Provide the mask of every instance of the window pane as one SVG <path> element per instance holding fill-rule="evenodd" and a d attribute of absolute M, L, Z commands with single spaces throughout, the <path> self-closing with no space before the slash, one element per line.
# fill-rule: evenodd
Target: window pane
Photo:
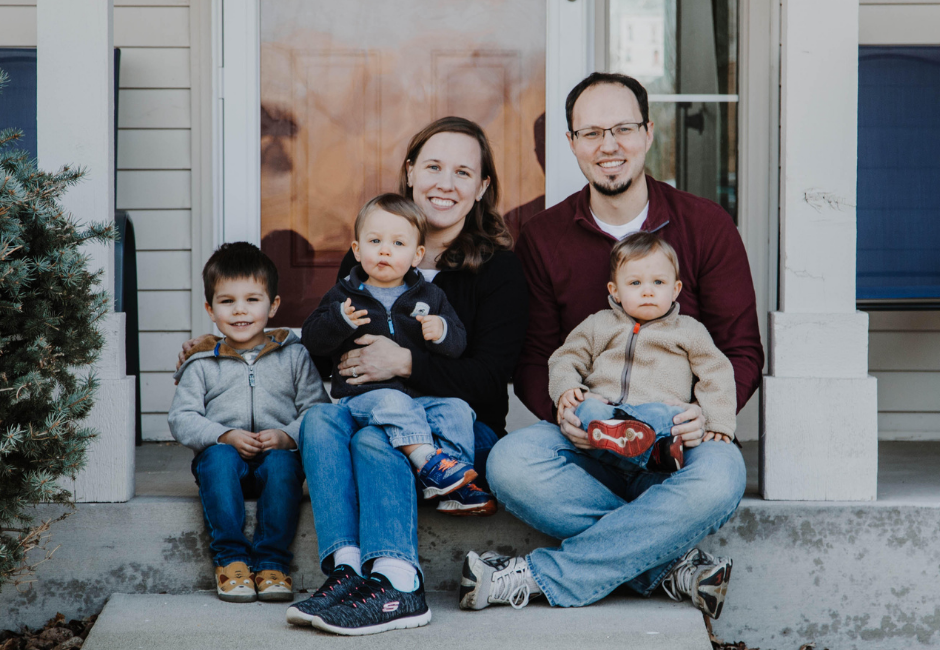
<path fill-rule="evenodd" d="M 9 75 L 9 83 L 0 93 L 0 129 L 15 128 L 23 132 L 22 138 L 13 146 L 28 152 L 32 158 L 37 158 L 37 61 L 35 49 L 12 48 L 2 48 L 0 52 L 0 68 Z"/>
<path fill-rule="evenodd" d="M 737 94 L 737 0 L 611 0 L 609 18 L 609 70 L 634 76 L 644 84 L 650 94 Z"/>
<path fill-rule="evenodd" d="M 940 299 L 940 265 L 937 261 L 937 252 L 940 248 L 940 195 L 937 191 L 940 167 L 936 154 L 940 146 L 940 47 L 878 47 L 860 47 L 859 68 L 857 229 L 857 299 Z"/>
<path fill-rule="evenodd" d="M 651 95 L 692 94 L 737 95 L 737 0 L 611 0 L 609 19 L 609 70 L 630 75 L 641 81 Z M 647 157 L 647 167 L 653 177 L 700 196 L 719 202 L 736 220 L 737 102 L 654 102 L 650 105 L 650 118 L 655 124 L 654 145 Z"/>

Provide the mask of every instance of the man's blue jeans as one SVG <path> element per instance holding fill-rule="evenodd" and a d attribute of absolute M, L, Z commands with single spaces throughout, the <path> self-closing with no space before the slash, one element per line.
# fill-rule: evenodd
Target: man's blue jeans
<path fill-rule="evenodd" d="M 637 405 L 616 405 L 608 404 L 596 399 L 586 398 L 576 409 L 575 414 L 581 421 L 581 428 L 587 432 L 591 421 L 600 420 L 617 419 L 616 410 L 624 411 L 629 417 L 644 422 L 654 430 L 657 441 L 663 438 L 672 437 L 673 418 L 685 409 L 661 403 L 649 403 Z M 645 468 L 652 453 L 652 446 L 647 451 L 637 457 L 625 457 L 607 450 L 595 449 L 584 452 L 594 458 L 606 463 L 615 465 L 626 471 L 634 471 L 637 467 Z"/>
<path fill-rule="evenodd" d="M 245 562 L 253 571 L 274 570 L 289 573 L 293 554 L 288 550 L 296 533 L 304 476 L 299 454 L 289 450 L 275 450 L 264 452 L 249 460 L 243 460 L 233 446 L 217 444 L 204 449 L 192 462 L 192 470 L 197 482 L 215 566 L 224 566 L 236 561 Z M 257 521 L 252 542 L 248 541 L 244 534 L 246 497 L 257 497 Z"/>
<path fill-rule="evenodd" d="M 467 403 L 460 399 L 427 396 L 413 397 L 395 389 L 377 389 L 351 397 L 342 398 L 339 403 L 350 411 L 357 430 L 369 426 L 376 426 L 383 429 L 394 447 L 417 444 L 428 444 L 438 446 L 452 456 L 472 465 L 474 458 L 474 437 L 473 424 L 476 416 Z"/>
<path fill-rule="evenodd" d="M 332 554 L 343 546 L 355 546 L 361 549 L 363 564 L 381 556 L 401 559 L 420 569 L 417 546 L 417 496 L 413 471 L 407 457 L 393 447 L 382 429 L 372 426 L 358 430 L 348 409 L 338 404 L 315 404 L 307 411 L 301 427 L 300 445 L 314 516 L 321 567 L 328 573 L 332 568 Z M 485 458 L 497 437 L 486 425 L 476 422 L 477 456 Z"/>
<path fill-rule="evenodd" d="M 496 496 L 511 513 L 537 530 L 563 541 L 560 547 L 536 549 L 526 557 L 533 577 L 553 606 L 583 606 L 599 600 L 623 583 L 642 595 L 648 595 L 658 586 L 681 555 L 724 524 L 736 510 L 745 489 L 745 466 L 739 450 L 733 445 L 711 440 L 684 452 L 685 467 L 670 475 L 636 468 L 623 468 L 603 463 L 576 449 L 555 424 L 543 421 L 502 438 L 493 449 L 488 462 L 489 482 Z"/>

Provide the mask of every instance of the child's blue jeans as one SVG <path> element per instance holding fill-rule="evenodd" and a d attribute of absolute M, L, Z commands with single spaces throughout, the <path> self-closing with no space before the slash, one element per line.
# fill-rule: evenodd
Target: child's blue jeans
<path fill-rule="evenodd" d="M 289 547 L 294 538 L 297 527 L 304 475 L 299 452 L 284 450 L 273 450 L 261 453 L 249 460 L 243 459 L 232 445 L 217 444 L 204 449 L 192 462 L 192 470 L 197 482 L 215 566 L 223 566 L 239 561 L 248 565 L 252 571 L 277 570 L 289 575 L 292 556 Z M 252 541 L 248 541 L 244 534 L 246 497 L 257 497 L 257 521 Z"/>
<path fill-rule="evenodd" d="M 587 398 L 575 409 L 575 414 L 581 421 L 581 428 L 588 432 L 589 422 L 596 420 L 621 419 L 614 416 L 617 410 L 627 413 L 630 418 L 644 422 L 655 431 L 656 437 L 654 442 L 671 436 L 671 429 L 674 425 L 673 418 L 684 410 L 682 408 L 659 403 L 649 403 L 637 405 L 619 405 L 607 404 L 597 399 Z M 645 469 L 652 453 L 652 445 L 647 451 L 636 457 L 625 457 L 603 449 L 594 449 L 583 451 L 588 455 L 606 463 L 633 471 L 638 466 Z"/>
<path fill-rule="evenodd" d="M 462 399 L 427 396 L 413 397 L 394 389 L 376 389 L 356 396 L 343 398 L 338 403 L 348 410 L 358 430 L 370 426 L 378 426 L 386 433 L 392 446 L 397 448 L 405 445 L 420 444 L 436 445 L 452 456 L 473 466 L 474 460 L 474 429 L 475 413 Z"/>

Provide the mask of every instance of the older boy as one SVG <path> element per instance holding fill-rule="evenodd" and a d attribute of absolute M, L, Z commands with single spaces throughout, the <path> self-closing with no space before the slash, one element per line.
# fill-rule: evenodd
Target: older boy
<path fill-rule="evenodd" d="M 292 555 L 289 548 L 296 532 L 304 475 L 296 450 L 301 421 L 306 410 L 316 402 L 329 402 L 319 376 L 300 340 L 288 330 L 263 331 L 265 326 L 278 309 L 277 271 L 270 259 L 250 243 L 223 244 L 210 258 L 203 269 L 206 310 L 225 338 L 208 337 L 195 346 L 174 377 L 179 381 L 169 415 L 170 431 L 179 442 L 193 449 L 195 456 L 191 466 L 199 488 L 214 563 L 218 598 L 231 602 L 292 600 L 292 582 L 289 574 Z M 251 543 L 242 533 L 245 521 L 244 496 L 257 496 L 257 524 Z"/>

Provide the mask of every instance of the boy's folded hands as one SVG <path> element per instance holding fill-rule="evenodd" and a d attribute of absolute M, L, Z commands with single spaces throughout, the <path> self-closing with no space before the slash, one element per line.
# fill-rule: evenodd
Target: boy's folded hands
<path fill-rule="evenodd" d="M 221 435 L 218 439 L 218 443 L 227 444 L 233 446 L 242 458 L 247 460 L 253 458 L 259 453 L 276 449 L 284 449 L 288 450 L 296 448 L 296 443 L 286 432 L 276 429 L 270 429 L 255 433 L 238 429 L 233 429 Z"/>

